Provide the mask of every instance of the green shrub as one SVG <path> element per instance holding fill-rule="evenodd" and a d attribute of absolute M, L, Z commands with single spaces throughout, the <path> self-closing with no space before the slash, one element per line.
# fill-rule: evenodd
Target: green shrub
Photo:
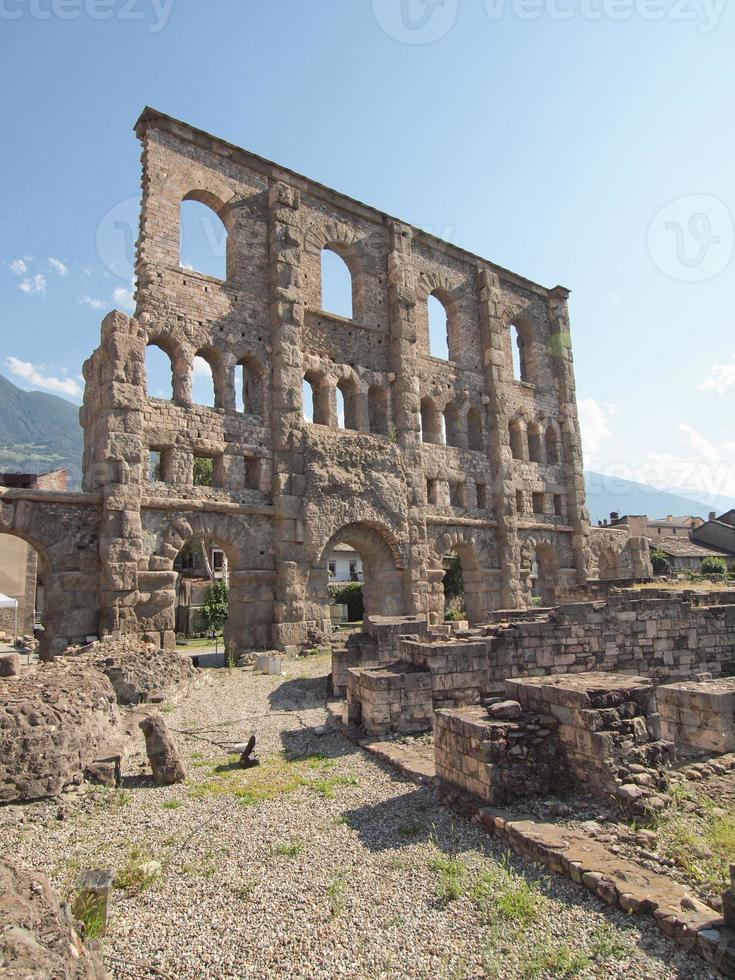
<path fill-rule="evenodd" d="M 207 588 L 203 605 L 201 609 L 201 619 L 207 631 L 221 632 L 228 618 L 228 586 L 222 581 L 214 583 Z"/>
<path fill-rule="evenodd" d="M 700 566 L 700 570 L 702 574 L 710 575 L 713 574 L 723 574 L 727 573 L 727 564 L 726 559 L 712 556 L 709 556 L 702 559 Z"/>
<path fill-rule="evenodd" d="M 361 582 L 347 582 L 345 583 L 335 583 L 328 586 L 328 592 L 331 603 L 348 605 L 348 618 L 350 622 L 362 621 L 364 617 L 363 586 Z"/>

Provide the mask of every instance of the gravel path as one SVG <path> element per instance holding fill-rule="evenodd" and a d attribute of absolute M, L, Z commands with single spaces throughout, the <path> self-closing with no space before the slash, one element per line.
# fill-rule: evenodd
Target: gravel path
<path fill-rule="evenodd" d="M 176 735 L 191 778 L 186 785 L 156 789 L 143 777 L 129 776 L 123 789 L 70 794 L 63 802 L 0 809 L 0 837 L 22 866 L 46 871 L 56 886 L 69 894 L 79 867 L 115 867 L 123 887 L 113 891 L 110 930 L 103 947 L 115 978 L 164 976 L 172 978 L 446 978 L 621 977 L 699 979 L 713 976 L 699 959 L 682 954 L 649 923 L 610 910 L 572 884 L 517 859 L 472 824 L 438 804 L 431 790 L 408 782 L 327 727 L 324 697 L 328 660 L 320 657 L 288 664 L 288 677 L 261 677 L 249 671 L 208 671 L 202 684 L 165 716 L 170 727 L 203 732 L 215 741 L 244 741 L 254 730 L 261 767 L 245 772 L 230 767 L 226 750 L 189 736 Z M 142 743 L 127 765 L 128 773 L 145 772 Z"/>

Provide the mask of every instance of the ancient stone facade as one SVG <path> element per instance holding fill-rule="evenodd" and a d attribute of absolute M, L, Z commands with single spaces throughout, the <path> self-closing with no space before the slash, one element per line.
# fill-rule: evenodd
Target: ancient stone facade
<path fill-rule="evenodd" d="M 204 536 L 226 552 L 230 573 L 230 614 L 226 639 L 239 648 L 297 645 L 328 625 L 326 556 L 337 543 L 349 543 L 363 558 L 367 614 L 424 616 L 430 624 L 443 619 L 443 558 L 452 553 L 462 560 L 469 621 L 480 624 L 497 608 L 518 609 L 530 604 L 534 588 L 547 603 L 593 580 L 647 575 L 647 548 L 621 531 L 589 532 L 565 288 L 545 288 L 325 187 L 148 108 L 135 126 L 142 148 L 142 196 L 135 317 L 112 312 L 102 324 L 101 345 L 84 365 L 84 493 L 60 498 L 10 490 L 0 501 L 0 527 L 29 537 L 43 554 L 55 549 L 47 589 L 48 647 L 52 652 L 87 633 L 156 635 L 166 648 L 174 645 L 176 554 L 193 537 Z M 224 282 L 181 267 L 179 250 L 180 208 L 188 199 L 204 203 L 220 218 L 227 233 L 227 276 Z M 347 320 L 322 310 L 320 268 L 324 248 L 342 256 L 352 275 L 353 317 Z M 171 360 L 173 399 L 165 402 L 146 393 L 145 356 L 148 345 L 160 347 Z M 446 311 L 449 361 L 430 356 L 428 297 L 437 297 Z M 214 378 L 215 404 L 211 409 L 191 403 L 194 357 L 207 359 Z M 57 621 L 53 592 L 59 575 L 74 615 L 70 625 Z M 213 487 L 194 486 L 195 459 L 212 459 Z M 306 380 L 314 395 L 314 420 L 305 421 L 301 388 Z M 243 410 L 236 409 L 236 372 L 244 375 Z M 337 426 L 336 390 L 345 399 L 344 427 Z M 151 452 L 161 459 L 155 481 L 148 480 Z M 521 377 L 514 378 L 512 343 L 518 343 Z"/>

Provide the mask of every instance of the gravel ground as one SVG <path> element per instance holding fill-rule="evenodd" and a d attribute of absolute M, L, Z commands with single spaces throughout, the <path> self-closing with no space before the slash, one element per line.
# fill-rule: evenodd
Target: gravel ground
<path fill-rule="evenodd" d="M 243 741 L 255 731 L 261 767 L 247 771 L 230 768 L 226 750 L 189 736 L 176 735 L 191 779 L 184 785 L 156 789 L 146 777 L 141 745 L 128 762 L 125 788 L 69 794 L 63 801 L 0 809 L 0 837 L 23 867 L 41 869 L 68 895 L 80 867 L 112 867 L 119 873 L 104 950 L 114 977 L 220 978 L 487 978 L 566 977 L 704 978 L 713 976 L 699 959 L 682 954 L 646 920 L 636 920 L 609 909 L 571 883 L 517 859 L 475 825 L 438 804 L 432 790 L 408 782 L 329 728 L 323 702 L 328 661 L 320 657 L 288 663 L 288 677 L 261 677 L 249 671 L 209 671 L 202 684 L 165 715 L 170 726 L 222 742 Z"/>

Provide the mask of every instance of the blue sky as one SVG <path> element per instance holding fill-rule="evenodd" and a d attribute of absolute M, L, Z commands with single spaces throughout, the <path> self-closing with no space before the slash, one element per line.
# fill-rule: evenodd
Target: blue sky
<path fill-rule="evenodd" d="M 135 202 L 139 189 L 139 148 L 131 127 L 144 105 L 151 105 L 407 220 L 546 285 L 563 284 L 572 290 L 570 305 L 578 391 L 588 466 L 670 487 L 698 487 L 735 495 L 733 412 L 735 405 L 735 345 L 732 308 L 735 129 L 733 125 L 735 10 L 716 0 L 261 0 L 0 0 L 0 68 L 3 90 L 0 160 L 4 181 L 0 226 L 1 372 L 23 387 L 55 391 L 77 400 L 82 362 L 98 342 L 100 316 L 113 307 L 129 309 L 131 284 L 124 239 L 135 234 Z M 193 265 L 207 247 L 201 238 L 190 245 Z"/>

